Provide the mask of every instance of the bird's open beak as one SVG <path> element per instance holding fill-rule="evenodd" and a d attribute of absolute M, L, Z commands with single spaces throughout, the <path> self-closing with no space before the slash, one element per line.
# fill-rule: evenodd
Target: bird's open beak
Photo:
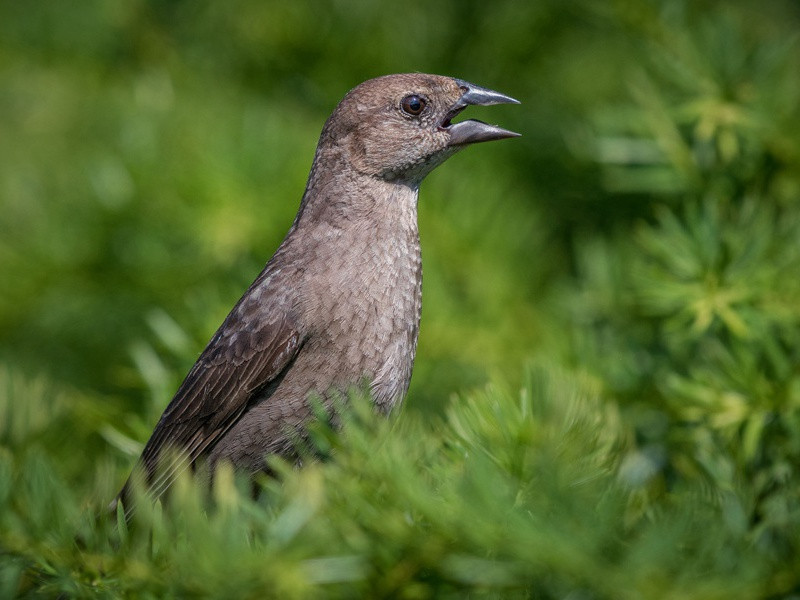
<path fill-rule="evenodd" d="M 462 80 L 455 79 L 463 93 L 457 102 L 451 107 L 440 126 L 441 128 L 450 132 L 450 146 L 462 145 L 520 136 L 521 134 L 476 120 L 468 120 L 456 123 L 450 123 L 452 119 L 469 105 L 519 104 L 518 100 L 504 94 L 469 83 Z"/>

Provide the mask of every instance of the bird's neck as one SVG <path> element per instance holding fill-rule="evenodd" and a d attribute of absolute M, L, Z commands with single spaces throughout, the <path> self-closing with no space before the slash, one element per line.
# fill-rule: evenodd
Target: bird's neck
<path fill-rule="evenodd" d="M 369 227 L 377 230 L 398 229 L 417 235 L 417 213 L 418 183 L 398 180 L 390 181 L 356 172 L 345 165 L 338 165 L 332 170 L 328 164 L 324 169 L 318 167 L 319 156 L 314 164 L 293 228 L 321 225 L 344 229 Z"/>

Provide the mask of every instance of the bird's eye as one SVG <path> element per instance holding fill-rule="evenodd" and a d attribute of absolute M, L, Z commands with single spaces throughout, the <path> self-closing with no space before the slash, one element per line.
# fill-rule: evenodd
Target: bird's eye
<path fill-rule="evenodd" d="M 418 95 L 412 94 L 403 98 L 401 102 L 401 109 L 408 114 L 414 116 L 419 115 L 424 109 L 427 103 L 425 99 Z"/>

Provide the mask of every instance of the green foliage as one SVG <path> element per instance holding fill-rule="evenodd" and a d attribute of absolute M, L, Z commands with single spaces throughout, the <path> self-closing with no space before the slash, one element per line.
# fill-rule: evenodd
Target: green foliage
<path fill-rule="evenodd" d="M 36 449 L 3 455 L 0 479 L 5 588 L 28 594 L 95 596 L 124 595 L 238 597 L 461 597 L 469 591 L 478 595 L 553 598 L 576 592 L 596 598 L 661 598 L 666 581 L 682 597 L 743 598 L 782 589 L 787 572 L 770 573 L 770 557 L 747 542 L 739 497 L 729 493 L 721 509 L 695 490 L 682 489 L 646 518 L 639 517 L 629 483 L 618 472 L 619 455 L 628 445 L 626 428 L 614 406 L 599 397 L 593 387 L 549 365 L 533 369 L 517 395 L 492 389 L 452 402 L 444 419 L 427 422 L 408 414 L 390 422 L 375 416 L 364 399 L 354 399 L 341 437 L 333 436 L 333 460 L 308 464 L 301 470 L 273 461 L 280 480 L 265 480 L 258 500 L 251 500 L 249 487 L 223 470 L 207 495 L 205 485 L 182 478 L 166 505 L 141 503 L 132 523 L 86 509 L 58 474 L 56 460 Z M 59 430 L 64 425 L 53 419 L 39 425 Z M 44 403 L 32 388 L 28 395 Z"/>
<path fill-rule="evenodd" d="M 316 3 L 92 0 L 66 9 L 58 2 L 0 4 L 0 550 L 0 597 L 228 597 L 793 598 L 800 592 L 800 62 L 797 7 L 789 0 L 764 3 L 663 0 L 496 2 Z M 143 503 L 130 525 L 105 512 L 165 404 L 202 346 L 285 233 L 298 203 L 321 124 L 345 90 L 370 76 L 412 70 L 452 74 L 521 98 L 524 105 L 477 110 L 473 115 L 524 132 L 519 140 L 471 148 L 431 175 L 423 186 L 419 210 L 425 269 L 425 311 L 412 389 L 404 410 L 387 421 L 374 417 L 362 398 L 353 400 L 341 435 L 315 423 L 312 436 L 326 462 L 308 461 L 302 470 L 274 461 L 277 478 L 261 480 L 255 500 L 247 483 L 221 471 L 212 486 L 185 477 L 164 504 Z"/>
<path fill-rule="evenodd" d="M 595 372 L 631 414 L 641 450 L 650 462 L 651 491 L 670 488 L 673 480 L 699 480 L 720 497 L 733 489 L 745 495 L 744 518 L 753 525 L 753 542 L 792 556 L 798 549 L 794 523 L 800 513 L 800 483 L 791 465 L 798 464 L 800 324 L 800 226 L 797 147 L 789 138 L 797 123 L 798 55 L 795 43 L 747 39 L 740 16 L 728 13 L 716 20 L 703 22 L 695 29 L 662 31 L 648 39 L 650 68 L 635 75 L 624 122 L 607 117 L 624 110 L 604 108 L 605 117 L 598 120 L 595 146 L 613 189 L 644 195 L 651 202 L 661 200 L 647 221 L 578 247 L 578 276 L 570 309 L 579 324 L 570 353 L 572 361 Z M 650 148 L 643 160 L 638 148 Z"/>

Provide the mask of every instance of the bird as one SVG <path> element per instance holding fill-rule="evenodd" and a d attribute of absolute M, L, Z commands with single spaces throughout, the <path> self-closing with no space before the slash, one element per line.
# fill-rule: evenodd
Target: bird
<path fill-rule="evenodd" d="M 422 271 L 417 216 L 418 187 L 427 174 L 455 153 L 472 144 L 515 137 L 520 134 L 476 120 L 452 121 L 469 105 L 519 104 L 513 97 L 452 77 L 417 73 L 386 75 L 365 81 L 347 93 L 324 124 L 297 214 L 280 246 L 213 335 L 162 414 L 133 471 L 111 507 L 121 501 L 128 519 L 135 503 L 131 491 L 137 468 L 151 498 L 159 498 L 182 472 L 204 461 L 212 469 L 223 461 L 251 476 L 266 470 L 267 455 L 291 456 L 309 421 L 314 418 L 314 401 L 330 408 L 336 395 L 345 395 L 358 385 L 366 387 L 377 411 L 388 414 L 405 396 L 410 382 L 420 326 Z"/>

